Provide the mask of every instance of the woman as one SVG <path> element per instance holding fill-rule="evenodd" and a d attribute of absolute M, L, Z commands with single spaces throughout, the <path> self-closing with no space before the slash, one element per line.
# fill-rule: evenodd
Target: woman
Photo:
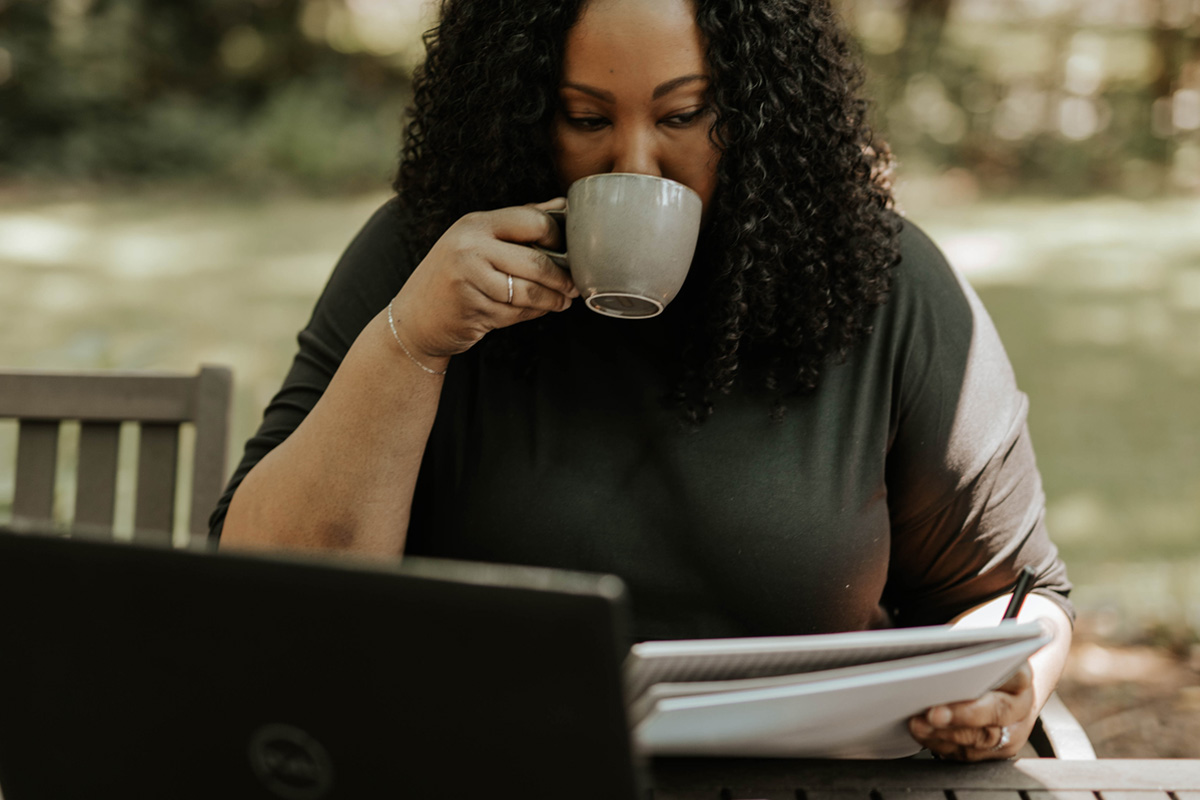
<path fill-rule="evenodd" d="M 996 622 L 1018 570 L 1031 564 L 1039 576 L 1021 619 L 1044 619 L 1059 635 L 1008 683 L 976 701 L 935 708 L 911 721 L 912 736 L 939 755 L 968 760 L 1010 757 L 1023 744 L 1062 667 L 1070 635 L 1069 583 L 1042 524 L 1043 497 L 1024 422 L 1026 405 L 986 313 L 922 233 L 890 211 L 886 149 L 872 141 L 847 45 L 826 2 L 710 0 L 446 0 L 441 26 L 430 35 L 393 200 L 373 216 L 339 263 L 300 341 L 300 353 L 212 520 L 226 545 L 336 548 L 545 565 L 620 574 L 630 586 L 640 638 L 804 633 L 932 623 L 987 624 Z M 703 233 L 686 285 L 660 318 L 634 322 L 601 317 L 584 308 L 568 275 L 529 245 L 562 245 L 548 214 L 574 179 L 606 171 L 656 174 L 690 186 L 703 200 Z"/>

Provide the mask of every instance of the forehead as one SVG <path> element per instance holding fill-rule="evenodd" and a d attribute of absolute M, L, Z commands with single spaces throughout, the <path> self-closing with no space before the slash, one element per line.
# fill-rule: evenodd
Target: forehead
<path fill-rule="evenodd" d="M 583 8 L 576 24 L 568 33 L 564 55 L 563 74 L 568 81 L 600 78 L 671 77 L 686 74 L 707 74 L 704 43 L 695 19 L 695 11 L 691 0 L 590 0 Z"/>

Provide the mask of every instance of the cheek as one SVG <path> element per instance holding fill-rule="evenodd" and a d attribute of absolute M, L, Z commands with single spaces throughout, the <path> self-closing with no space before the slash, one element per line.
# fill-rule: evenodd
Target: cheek
<path fill-rule="evenodd" d="M 570 131 L 564 131 L 557 125 L 552 136 L 554 151 L 553 155 L 555 168 L 564 194 L 571 183 L 580 178 L 604 171 L 594 149 L 579 136 Z"/>
<path fill-rule="evenodd" d="M 665 176 L 688 186 L 699 194 L 704 204 L 706 215 L 717 184 L 717 169 L 721 155 L 719 150 L 712 145 L 706 132 L 698 137 L 690 138 L 685 142 L 678 142 L 672 150 L 673 156 L 670 163 L 664 171 Z"/>

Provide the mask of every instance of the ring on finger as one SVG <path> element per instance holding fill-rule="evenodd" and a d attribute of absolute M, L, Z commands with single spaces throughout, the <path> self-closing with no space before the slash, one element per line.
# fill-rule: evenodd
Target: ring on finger
<path fill-rule="evenodd" d="M 994 752 L 1000 750 L 1007 746 L 1011 741 L 1011 734 L 1007 725 L 999 728 L 1000 732 L 997 744 L 991 748 Z"/>
<path fill-rule="evenodd" d="M 506 303 L 511 305 L 513 303 L 514 293 L 514 283 L 512 274 L 507 274 L 507 298 Z"/>

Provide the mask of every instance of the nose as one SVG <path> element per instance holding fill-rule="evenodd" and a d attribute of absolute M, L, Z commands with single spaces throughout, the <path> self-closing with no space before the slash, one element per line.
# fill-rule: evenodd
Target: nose
<path fill-rule="evenodd" d="M 662 170 L 658 150 L 658 144 L 653 130 L 637 125 L 628 125 L 615 133 L 612 172 L 618 172 L 644 174 L 662 177 Z"/>

